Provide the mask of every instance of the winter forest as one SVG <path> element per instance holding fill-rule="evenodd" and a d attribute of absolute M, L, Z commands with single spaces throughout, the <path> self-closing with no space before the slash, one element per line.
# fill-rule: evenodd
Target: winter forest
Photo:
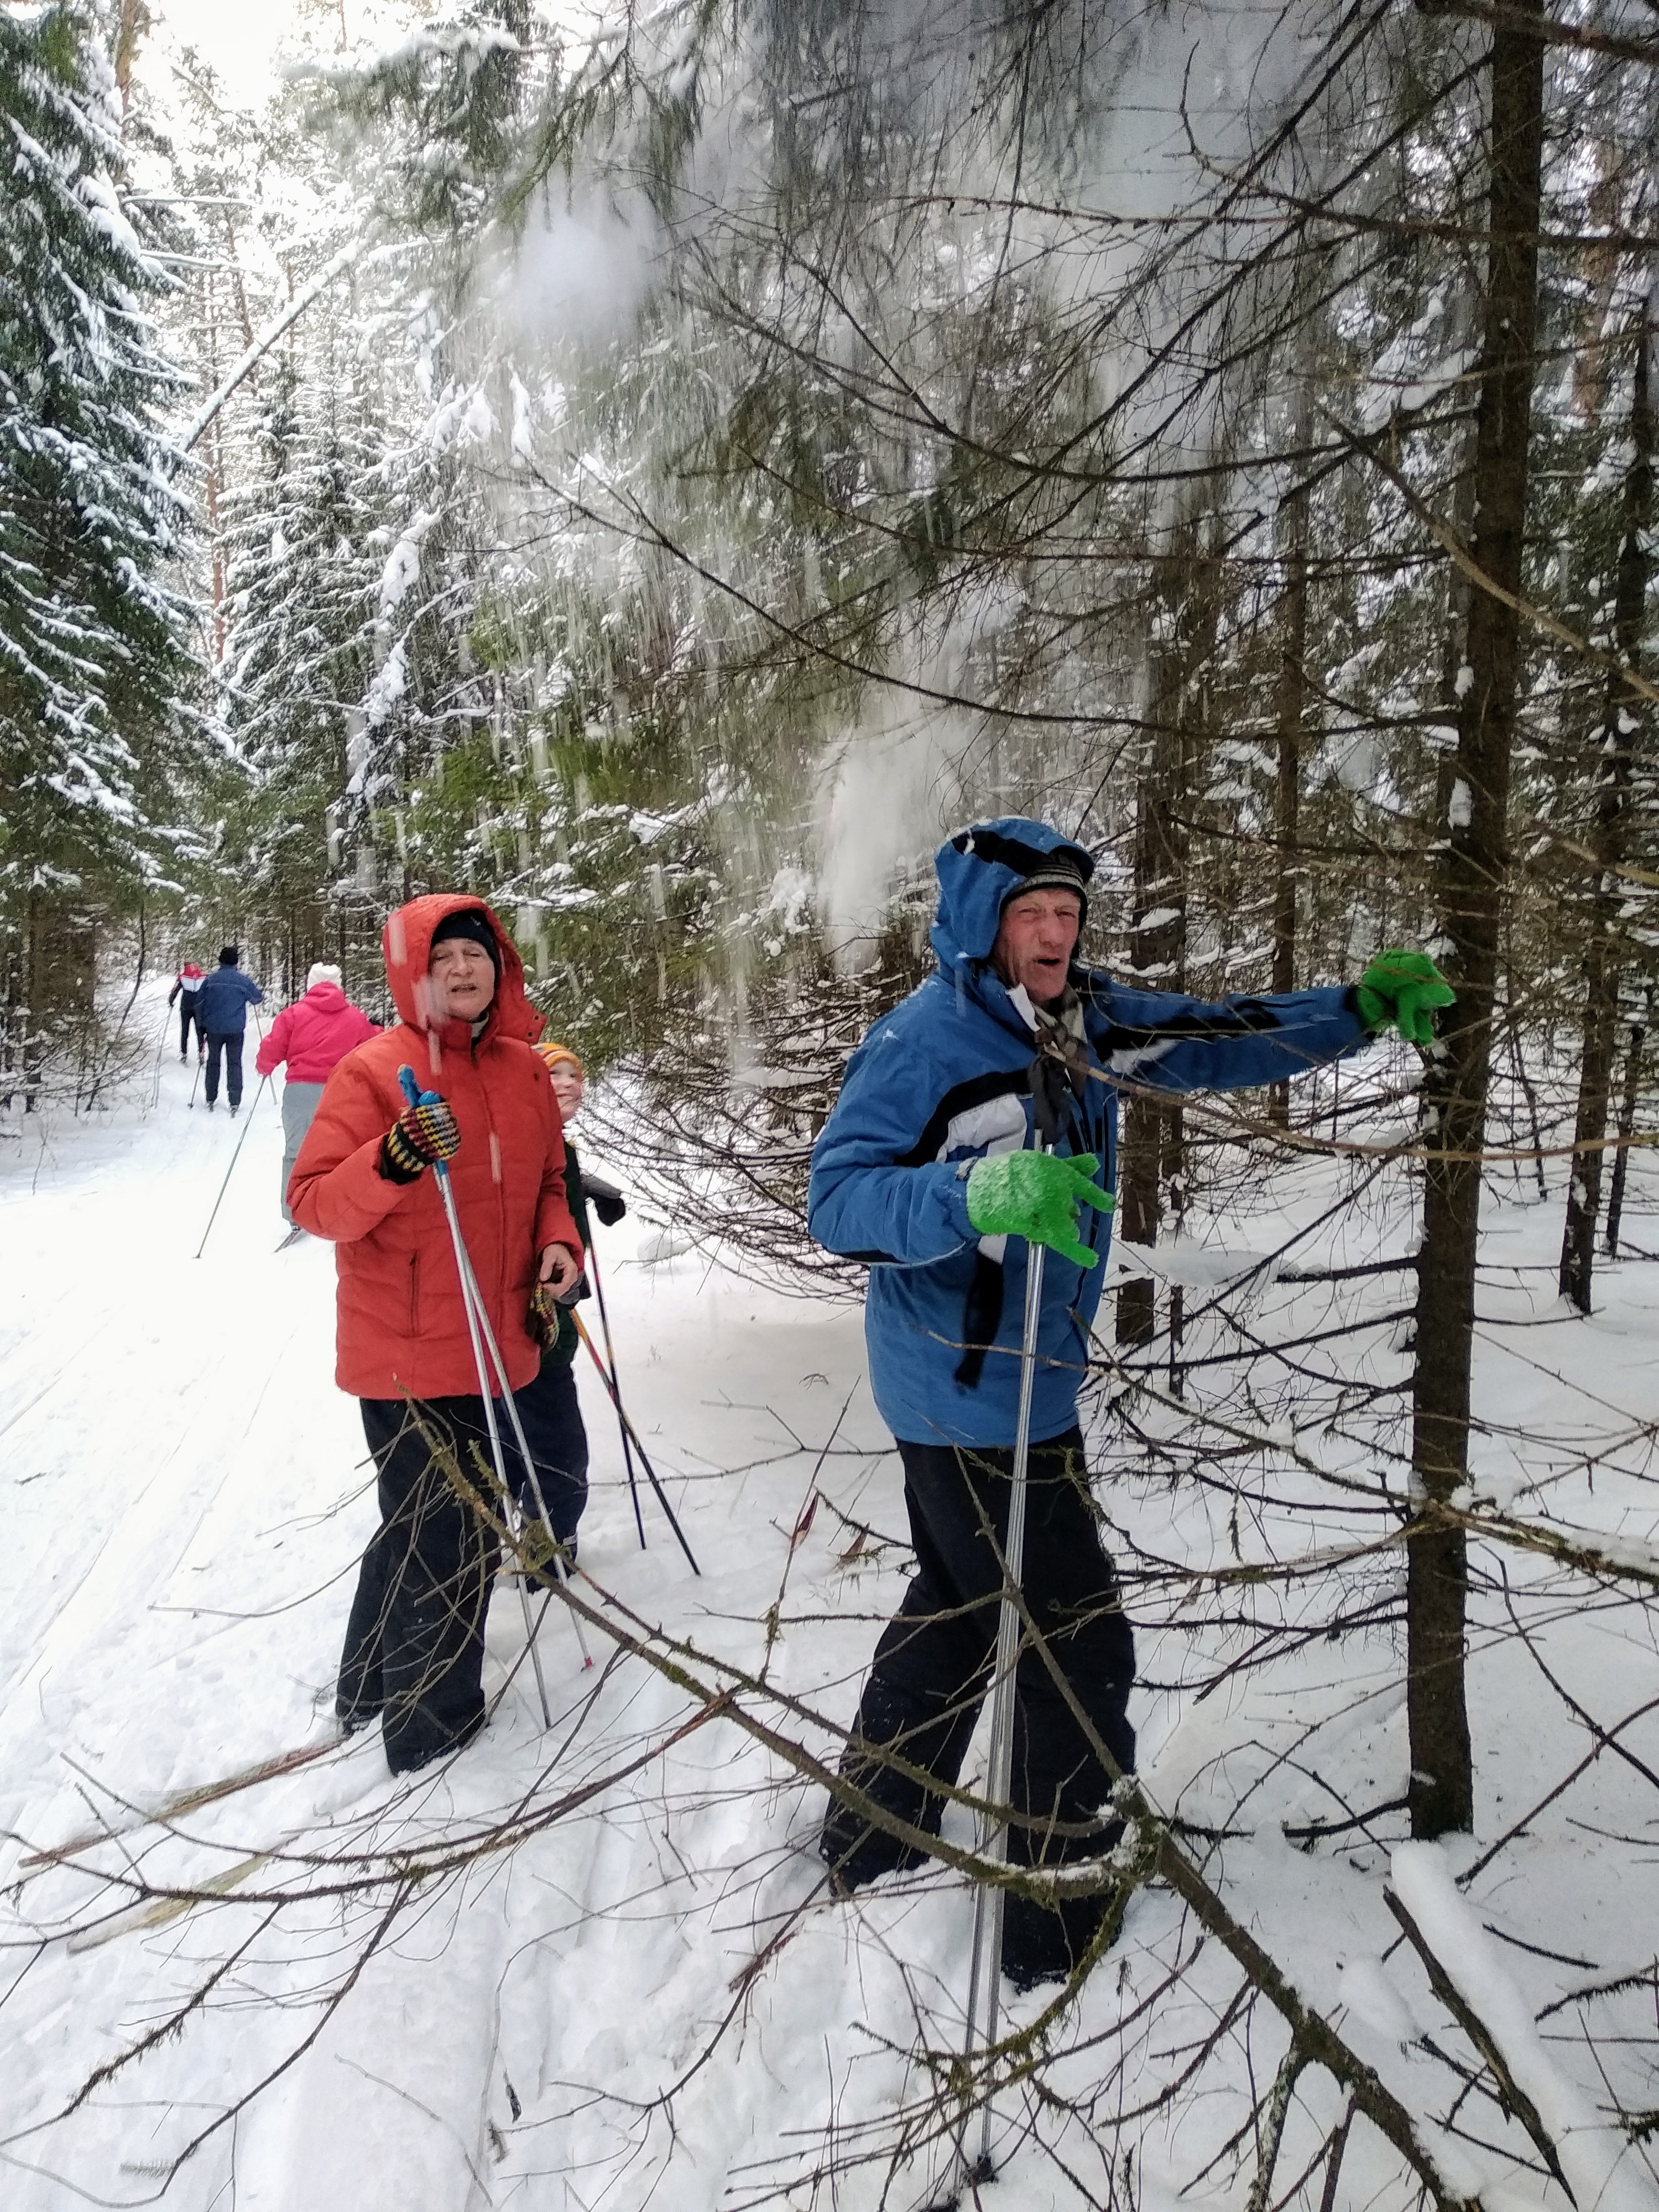
<path fill-rule="evenodd" d="M 189 2212 L 1630 2212 L 1659 2206 L 1659 1174 L 1651 1020 L 1659 965 L 1659 8 L 1653 0 L 295 0 L 256 92 L 154 0 L 8 0 L 0 9 L 0 2191 L 9 2212 L 163 2204 Z M 1122 1843 L 1057 1876 L 1002 1864 L 982 1723 L 928 1858 L 848 1898 L 827 1886 L 817 1836 L 872 1650 L 912 1571 L 901 1469 L 866 1376 L 862 1266 L 808 1236 L 807 1166 L 857 1040 L 928 975 L 940 839 L 998 815 L 1047 822 L 1095 856 L 1084 953 L 1128 983 L 1212 998 L 1353 982 L 1381 946 L 1423 946 L 1456 991 L 1431 1043 L 1383 1042 L 1301 1081 L 1184 1098 L 1124 1085 L 1114 1238 L 1081 1400 L 1097 1510 L 1137 1644 Z M 321 960 L 384 1023 L 383 923 L 404 900 L 476 892 L 513 932 L 535 1006 L 587 1066 L 581 1151 L 627 1192 L 627 1223 L 595 1234 L 630 1432 L 581 1357 L 593 1489 L 574 1578 L 502 1579 L 488 1625 L 489 1730 L 457 1759 L 405 1778 L 325 1725 L 351 1577 L 376 1522 L 373 1468 L 334 1372 L 334 1258 L 320 1241 L 279 1256 L 275 1103 L 210 1119 L 172 1047 L 174 971 L 234 940 L 275 1012 Z M 1110 1900 L 1090 1955 L 969 2029 L 975 1896 L 1069 1881 Z"/>

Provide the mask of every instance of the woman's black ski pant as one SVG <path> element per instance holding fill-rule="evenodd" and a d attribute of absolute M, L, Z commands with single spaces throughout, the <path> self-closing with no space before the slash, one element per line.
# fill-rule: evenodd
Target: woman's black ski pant
<path fill-rule="evenodd" d="M 361 1400 L 364 1431 L 377 1465 L 381 1523 L 364 1555 L 348 1625 L 337 1691 L 337 1711 L 348 1729 L 380 1717 L 388 1763 L 394 1772 L 412 1771 L 465 1742 L 483 1722 L 484 1623 L 500 1551 L 479 1506 L 500 1516 L 483 1469 L 491 1466 L 483 1401 L 463 1396 L 418 1401 Z M 477 1504 L 457 1488 L 457 1472 Z"/>

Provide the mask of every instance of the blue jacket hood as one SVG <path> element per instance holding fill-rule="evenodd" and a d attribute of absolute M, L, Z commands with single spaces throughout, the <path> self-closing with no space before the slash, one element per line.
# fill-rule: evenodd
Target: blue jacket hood
<path fill-rule="evenodd" d="M 1064 854 L 1086 882 L 1093 872 L 1093 858 L 1085 849 L 1047 825 L 1024 817 L 1009 817 L 974 823 L 942 844 L 935 858 L 941 896 L 930 939 L 945 972 L 956 978 L 963 963 L 981 963 L 989 957 L 995 939 L 1003 904 L 1023 888 L 1027 879 L 1056 854 Z"/>

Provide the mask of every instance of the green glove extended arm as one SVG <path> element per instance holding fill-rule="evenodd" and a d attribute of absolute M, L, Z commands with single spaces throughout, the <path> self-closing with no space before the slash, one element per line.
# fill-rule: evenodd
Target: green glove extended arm
<path fill-rule="evenodd" d="M 981 1235 L 1018 1235 L 1054 1249 L 1076 1264 L 1093 1267 L 1100 1255 L 1079 1242 L 1078 1206 L 1082 1201 L 1106 1212 L 1114 1209 L 1115 1199 L 1092 1181 L 1100 1164 L 1093 1154 L 1064 1158 L 1041 1152 L 1018 1150 L 975 1161 L 967 1178 L 966 1205 L 970 1224 Z"/>
<path fill-rule="evenodd" d="M 1455 994 L 1429 955 L 1414 950 L 1392 949 L 1381 952 L 1364 971 L 1356 989 L 1359 1015 L 1373 1036 L 1392 1024 L 1406 1042 L 1425 1048 L 1434 1041 L 1433 1011 L 1455 1004 Z"/>

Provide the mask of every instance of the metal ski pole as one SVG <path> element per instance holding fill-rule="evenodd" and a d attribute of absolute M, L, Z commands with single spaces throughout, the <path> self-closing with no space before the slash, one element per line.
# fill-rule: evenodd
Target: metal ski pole
<path fill-rule="evenodd" d="M 502 1452 L 471 1294 L 471 1279 L 445 1163 L 435 1163 L 441 1200 L 452 1236 L 473 1361 L 479 1382 L 493 1464 L 503 1503 L 510 1497 Z M 526 1638 L 544 1726 L 550 1729 L 550 1711 L 527 1594 L 521 1578 L 519 1584 Z M 399 1074 L 410 1079 L 403 1085 L 407 1095 L 413 1079 L 411 1071 L 405 1069 Z M 418 1085 L 412 1103 L 419 1103 Z"/>
<path fill-rule="evenodd" d="M 468 1298 L 495 1373 L 537 1513 L 551 1547 L 553 1564 L 560 1583 L 568 1585 L 569 1578 L 563 1547 L 553 1528 L 533 1455 L 528 1443 L 503 1360 L 459 1225 L 453 1195 L 446 1176 L 444 1182 L 465 1297 Z M 571 1620 L 586 1669 L 593 1664 L 580 1616 L 572 1613 Z"/>
<path fill-rule="evenodd" d="M 494 1468 L 504 1510 L 511 1499 L 494 1399 L 480 1340 L 479 1319 L 474 1283 L 459 1229 L 454 1199 L 444 1163 L 438 1162 L 439 1187 L 455 1251 L 469 1334 L 479 1382 Z M 550 1728 L 550 1711 L 537 1638 L 538 1623 L 532 1614 L 527 1590 L 521 1576 L 518 1583 L 526 1640 L 545 1728 Z"/>
<path fill-rule="evenodd" d="M 488 1345 L 541 1520 L 554 1549 L 554 1564 L 562 1583 L 568 1579 L 547 1510 L 532 1457 L 530 1454 L 506 1371 L 462 1235 L 447 1163 L 437 1162 L 439 1188 L 451 1236 L 497 1480 L 504 1501 L 512 1498 L 481 1336 Z M 527 1592 L 521 1578 L 520 1587 L 532 1657 L 547 1726 L 551 1722 L 535 1638 L 539 1623 L 532 1619 Z M 436 1100 L 438 1093 L 422 1093 L 412 1068 L 405 1066 L 399 1071 L 400 1086 L 411 1104 Z M 586 1670 L 593 1665 L 580 1619 L 573 1612 L 571 1618 Z"/>
<path fill-rule="evenodd" d="M 593 1279 L 604 1334 L 609 1385 L 615 1400 L 623 1451 L 641 1549 L 647 1549 L 637 1483 L 635 1478 L 628 1425 L 622 1414 L 615 1352 L 596 1249 L 590 1244 L 587 1256 Z"/>
<path fill-rule="evenodd" d="M 193 1109 L 197 1089 L 200 1080 L 204 1051 L 199 1046 L 192 1080 L 191 1091 L 187 1104 L 187 1109 Z"/>
<path fill-rule="evenodd" d="M 562 1545 L 554 1531 L 533 1455 L 528 1444 L 516 1403 L 481 1292 L 463 1245 L 466 1278 L 483 1334 L 501 1383 L 501 1392 L 539 1519 L 551 1546 L 553 1564 L 560 1583 L 568 1585 L 569 1577 Z M 573 1613 L 570 1619 L 582 1654 L 585 1669 L 593 1664 L 580 1616 Z"/>
<path fill-rule="evenodd" d="M 1026 1292 L 1022 1338 L 1020 1383 L 992 1692 L 992 1717 L 985 1796 L 989 1808 L 981 1854 L 996 1864 L 1006 1864 L 1008 1831 L 1006 1811 L 1011 1798 L 1014 1705 L 1022 1622 L 1018 1595 L 1022 1586 L 1030 1433 L 1046 1246 L 1028 1240 Z M 1000 1965 L 1006 1889 L 999 1883 L 986 1883 L 976 1891 L 964 2058 L 964 2080 L 971 2084 L 976 2048 L 988 2055 L 995 2046 L 999 2020 Z M 1063 1069 L 1040 1054 L 1032 1068 L 1034 1149 L 1052 1153 L 1058 1132 Z M 995 2107 L 988 2087 L 977 2158 L 969 2159 L 965 2145 L 972 2112 L 965 2110 L 957 2146 L 957 2182 L 960 2186 L 990 2180 L 994 2172 L 991 2152 Z"/>
<path fill-rule="evenodd" d="M 152 1095 L 152 1109 L 159 1102 L 161 1074 L 172 1031 L 173 1018 L 173 1009 L 170 1005 L 164 1007 L 161 1038 L 153 1072 Z"/>
<path fill-rule="evenodd" d="M 270 1079 L 267 1076 L 262 1079 L 239 1137 L 195 1257 L 199 1260 L 203 1254 L 230 1179 L 247 1136 L 253 1115 Z"/>
<path fill-rule="evenodd" d="M 571 1309 L 571 1317 L 599 1373 L 627 1435 L 630 1437 L 654 1493 L 693 1571 L 700 1577 L 701 1571 L 631 1419 L 625 1412 L 611 1374 L 608 1371 L 579 1313 Z"/>

